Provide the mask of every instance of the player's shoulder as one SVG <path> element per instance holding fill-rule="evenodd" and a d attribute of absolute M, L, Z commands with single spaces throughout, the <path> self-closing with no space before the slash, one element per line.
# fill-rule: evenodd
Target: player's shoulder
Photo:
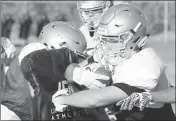
<path fill-rule="evenodd" d="M 153 48 L 148 47 L 143 49 L 138 53 L 144 54 L 142 55 L 153 56 L 159 57 L 159 56 L 155 50 L 154 49 L 154 48 Z"/>
<path fill-rule="evenodd" d="M 50 55 L 50 51 L 49 51 L 45 49 L 41 49 L 43 50 L 38 50 L 31 53 L 26 56 L 25 58 L 29 58 L 33 60 L 36 60 L 36 58 L 40 59 L 40 60 L 44 58 L 46 58 Z"/>
<path fill-rule="evenodd" d="M 162 71 L 165 66 L 164 62 L 163 61 L 157 52 L 152 48 L 145 48 L 143 49 L 139 52 L 134 55 L 134 58 L 132 55 L 132 60 L 136 60 L 133 62 L 137 62 L 139 64 L 137 65 L 142 65 L 143 67 L 145 66 L 147 68 L 151 68 L 153 69 L 160 68 Z"/>
<path fill-rule="evenodd" d="M 148 62 L 158 62 L 163 63 L 163 62 L 159 54 L 152 48 L 145 48 L 141 50 L 141 51 L 134 55 L 140 59 L 144 60 L 148 60 Z"/>

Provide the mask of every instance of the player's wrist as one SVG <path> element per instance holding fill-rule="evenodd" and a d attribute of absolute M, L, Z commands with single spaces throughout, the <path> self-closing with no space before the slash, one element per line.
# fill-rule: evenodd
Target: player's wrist
<path fill-rule="evenodd" d="M 151 96 L 150 92 L 143 92 L 142 94 L 145 98 L 146 96 L 151 103 L 152 100 L 152 94 Z"/>

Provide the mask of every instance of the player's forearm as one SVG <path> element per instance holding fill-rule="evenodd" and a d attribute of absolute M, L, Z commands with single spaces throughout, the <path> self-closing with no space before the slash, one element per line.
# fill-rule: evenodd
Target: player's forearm
<path fill-rule="evenodd" d="M 173 87 L 163 90 L 155 92 L 151 92 L 152 97 L 152 101 L 158 103 L 175 103 L 175 87 Z"/>
<path fill-rule="evenodd" d="M 92 96 L 91 98 L 89 94 L 91 93 L 88 91 L 81 91 L 67 96 L 63 96 L 59 97 L 58 103 L 61 104 L 68 105 L 76 107 L 85 108 L 89 108 L 93 107 L 95 99 L 93 100 L 92 101 Z"/>
<path fill-rule="evenodd" d="M 58 102 L 60 104 L 68 105 L 76 107 L 85 108 L 90 108 L 104 106 L 110 104 L 115 103 L 120 100 L 128 96 L 127 95 L 127 94 L 120 89 L 116 87 L 111 86 L 100 89 L 92 90 L 86 90 L 78 92 L 68 96 L 61 96 Z"/>

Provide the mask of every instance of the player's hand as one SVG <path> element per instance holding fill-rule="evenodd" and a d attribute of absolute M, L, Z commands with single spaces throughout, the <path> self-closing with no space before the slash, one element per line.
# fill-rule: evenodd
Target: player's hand
<path fill-rule="evenodd" d="M 106 76 L 102 74 L 98 74 L 93 71 L 93 68 L 96 68 L 98 66 L 97 64 L 93 65 L 95 67 L 92 67 L 92 64 L 90 68 L 89 66 L 84 67 L 76 66 L 72 64 L 68 66 L 65 72 L 66 78 L 68 80 L 72 80 L 77 83 L 77 84 L 86 86 L 87 88 L 92 89 L 106 87 L 106 84 L 101 82 L 100 80 L 109 81 L 110 79 L 110 77 L 108 76 Z"/>
<path fill-rule="evenodd" d="M 52 97 L 52 101 L 54 104 L 56 108 L 56 111 L 61 112 L 65 111 L 66 107 L 68 106 L 66 105 L 59 104 L 59 102 L 60 96 L 67 95 L 68 95 L 68 94 L 67 90 L 63 89 L 64 90 L 60 90 L 55 93 Z"/>
<path fill-rule="evenodd" d="M 76 68 L 78 69 L 74 71 L 76 72 L 73 76 L 73 80 L 77 83 L 81 85 L 83 85 L 90 89 L 92 89 L 106 87 L 106 84 L 105 84 L 98 80 L 104 80 L 106 81 L 107 80 L 108 82 L 109 78 L 110 77 L 101 74 L 97 74 L 92 71 L 91 68 L 87 67 L 83 67 L 81 68 Z M 78 74 L 80 75 L 77 75 Z"/>
<path fill-rule="evenodd" d="M 141 93 L 134 93 L 132 94 L 128 97 L 127 98 L 120 101 L 115 105 L 118 105 L 116 106 L 121 105 L 120 111 L 121 110 L 133 110 L 131 109 L 135 106 L 138 106 L 139 107 L 141 111 L 145 108 L 143 107 L 147 107 L 149 103 L 152 99 L 151 95 L 149 93 L 145 92 Z"/>

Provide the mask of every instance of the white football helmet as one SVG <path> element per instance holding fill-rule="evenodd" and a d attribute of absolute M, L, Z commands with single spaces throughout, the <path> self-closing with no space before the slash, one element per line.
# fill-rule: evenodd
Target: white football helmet
<path fill-rule="evenodd" d="M 44 44 L 48 49 L 59 49 L 65 47 L 66 47 L 73 51 L 77 54 L 81 56 L 87 56 L 87 55 L 83 53 L 86 48 L 86 41 L 83 35 L 80 31 L 80 30 L 75 28 L 67 22 L 57 21 L 58 22 L 53 22 L 48 24 L 43 27 L 43 29 L 40 34 L 38 40 L 39 42 Z"/>
<path fill-rule="evenodd" d="M 96 35 L 100 42 L 100 43 L 96 48 L 95 56 L 94 57 L 104 65 L 111 65 L 111 69 L 112 71 L 112 67 L 115 66 L 119 65 L 124 59 L 131 57 L 134 53 L 138 51 L 143 47 L 146 42 L 146 38 L 150 35 L 147 34 L 147 27 L 146 29 L 147 23 L 147 19 L 144 13 L 137 7 L 131 4 L 119 4 L 109 8 L 109 9 L 103 16 L 98 27 L 97 31 L 97 35 Z"/>
<path fill-rule="evenodd" d="M 84 24 L 87 24 L 88 27 L 90 32 L 93 31 L 95 31 L 103 14 L 107 11 L 109 7 L 111 7 L 113 2 L 108 0 L 103 0 L 105 1 L 78 1 L 77 4 L 77 8 L 79 11 L 80 16 L 82 21 L 83 21 Z"/>

